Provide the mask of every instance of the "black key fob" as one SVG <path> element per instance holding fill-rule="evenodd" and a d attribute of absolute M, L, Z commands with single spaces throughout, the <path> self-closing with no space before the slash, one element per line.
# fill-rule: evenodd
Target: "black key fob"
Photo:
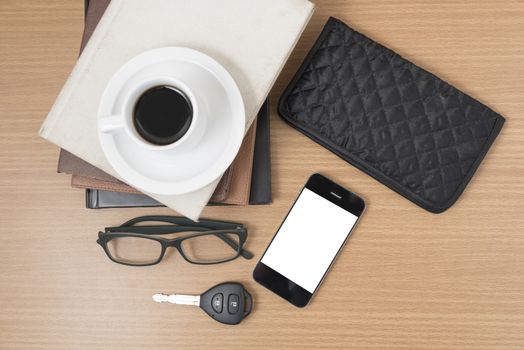
<path fill-rule="evenodd" d="M 226 282 L 215 286 L 200 295 L 200 307 L 210 316 L 217 321 L 226 324 L 234 325 L 239 323 L 250 314 L 253 306 L 253 299 L 249 292 L 244 288 L 242 284 L 234 282 Z"/>

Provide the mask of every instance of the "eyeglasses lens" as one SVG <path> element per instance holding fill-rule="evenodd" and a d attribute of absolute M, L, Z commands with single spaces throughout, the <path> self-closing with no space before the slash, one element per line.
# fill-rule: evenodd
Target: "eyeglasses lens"
<path fill-rule="evenodd" d="M 240 244 L 240 236 L 236 233 L 221 233 L 219 234 L 210 234 L 197 236 L 186 239 L 181 242 L 181 248 L 186 258 L 193 262 L 200 263 L 214 263 L 229 260 L 238 256 Z"/>
<path fill-rule="evenodd" d="M 161 254 L 162 248 L 161 244 L 157 241 L 145 238 L 125 236 L 127 237 L 114 237 L 109 241 L 107 243 L 107 247 L 113 259 L 126 264 L 150 264 L 156 262 L 159 258 Z"/>

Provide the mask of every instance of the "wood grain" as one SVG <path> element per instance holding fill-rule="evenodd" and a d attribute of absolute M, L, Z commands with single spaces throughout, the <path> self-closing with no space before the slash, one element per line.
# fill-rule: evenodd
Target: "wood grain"
<path fill-rule="evenodd" d="M 524 119 L 524 1 L 469 1 L 331 0 L 317 1 L 317 11 L 272 92 L 272 146 L 274 203 L 266 207 L 216 207 L 205 209 L 205 217 L 245 222 L 249 229 L 248 247 L 259 258 L 303 183 L 312 172 L 321 172 L 365 197 L 369 209 L 310 307 L 297 310 L 257 285 L 250 276 L 256 260 L 241 260 L 214 267 L 188 265 L 177 255 L 152 268 L 132 268 L 111 264 L 95 242 L 97 230 L 141 214 L 170 213 L 167 209 L 84 210 L 83 191 L 70 189 L 68 177 L 56 174 L 57 148 L 37 137 L 38 129 L 76 60 L 82 28 L 82 1 L 65 0 L 28 1 L 0 0 L 0 349 L 262 349 L 275 348 L 298 349 L 524 349 Z M 335 16 L 483 101 L 505 116 L 508 122 L 462 197 L 451 209 L 439 216 L 425 212 L 284 124 L 275 113 L 275 103 L 330 15 Z M 196 293 L 226 279 L 243 282 L 256 296 L 255 312 L 240 325 L 232 328 L 214 322 L 196 308 L 153 304 L 150 296 L 158 291 Z"/>

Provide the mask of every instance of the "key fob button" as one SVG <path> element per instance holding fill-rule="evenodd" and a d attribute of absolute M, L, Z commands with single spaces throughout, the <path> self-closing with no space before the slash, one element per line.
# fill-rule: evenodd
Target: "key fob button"
<path fill-rule="evenodd" d="M 212 307 L 215 312 L 220 313 L 222 312 L 223 308 L 223 297 L 222 293 L 216 293 L 212 298 Z"/>
<path fill-rule="evenodd" d="M 240 300 L 238 295 L 236 294 L 230 294 L 228 300 L 228 313 L 230 314 L 234 314 L 238 313 L 239 309 L 239 304 Z"/>
<path fill-rule="evenodd" d="M 200 300 L 199 307 L 215 320 L 224 324 L 235 325 L 241 322 L 244 318 L 250 314 L 252 308 L 253 302 L 251 295 L 248 292 L 240 283 L 228 282 L 216 285 L 200 295 Z"/>

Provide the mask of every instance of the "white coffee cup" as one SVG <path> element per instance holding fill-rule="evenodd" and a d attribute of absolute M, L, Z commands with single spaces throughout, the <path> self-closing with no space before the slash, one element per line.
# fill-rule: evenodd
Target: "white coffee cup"
<path fill-rule="evenodd" d="M 123 103 L 120 111 L 113 115 L 103 116 L 98 119 L 98 124 L 99 130 L 103 133 L 115 133 L 125 131 L 132 140 L 142 147 L 158 151 L 165 151 L 182 148 L 186 149 L 194 147 L 201 139 L 205 131 L 207 114 L 199 101 L 189 86 L 180 80 L 169 76 L 157 76 L 144 79 L 136 83 L 123 94 Z M 192 118 L 190 126 L 182 137 L 172 143 L 164 145 L 159 145 L 144 139 L 137 130 L 134 123 L 134 110 L 137 103 L 141 96 L 149 90 L 157 87 L 168 87 L 177 90 L 185 95 L 191 104 L 192 112 Z"/>

